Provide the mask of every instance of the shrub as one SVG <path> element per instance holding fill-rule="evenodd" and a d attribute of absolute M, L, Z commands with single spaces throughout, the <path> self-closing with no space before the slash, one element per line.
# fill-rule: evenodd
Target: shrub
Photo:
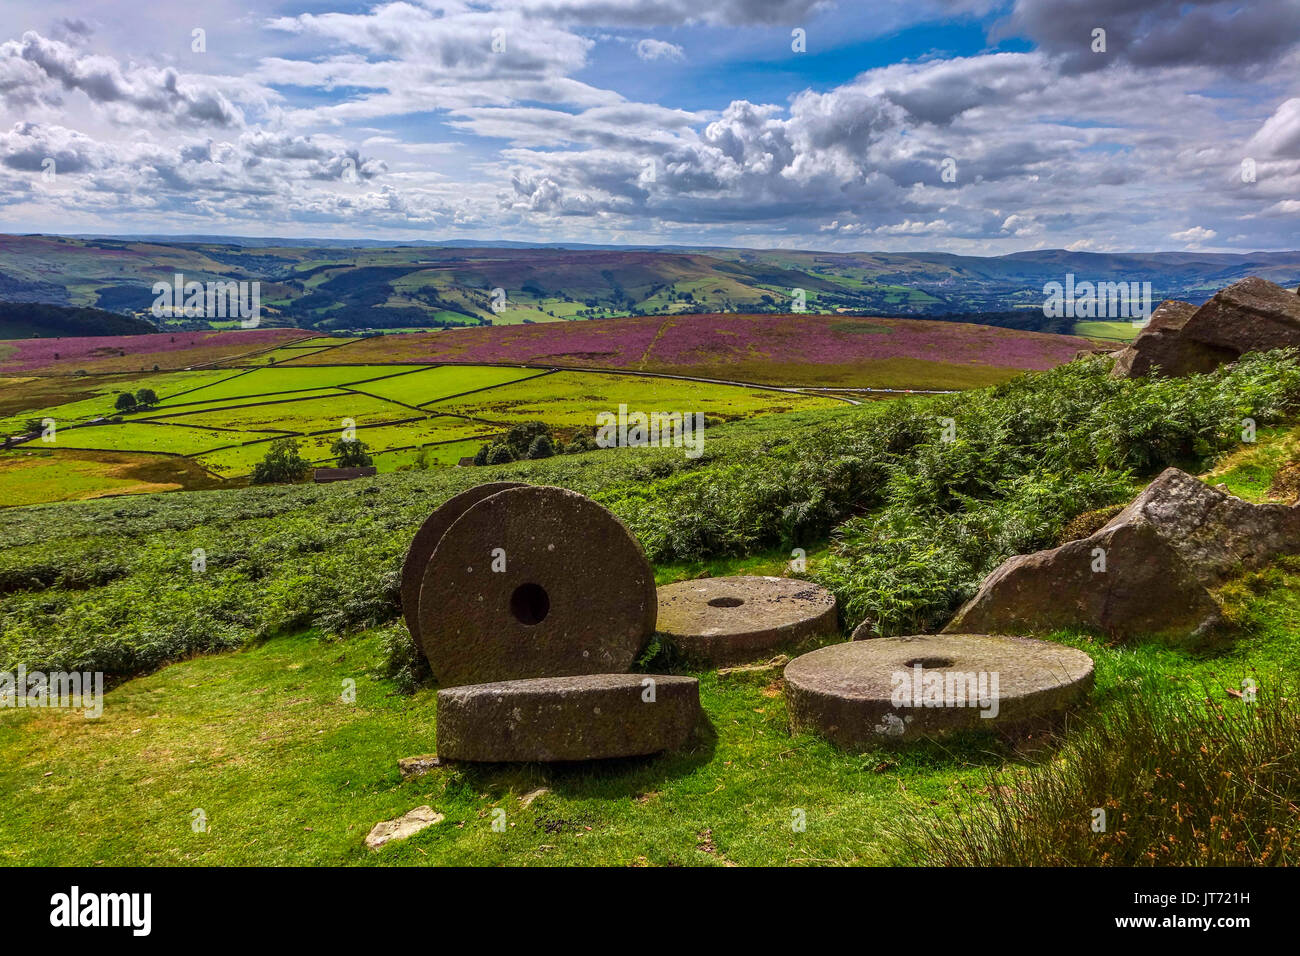
<path fill-rule="evenodd" d="M 115 408 L 119 411 L 129 411 L 134 409 L 137 404 L 137 399 L 132 393 L 126 392 L 122 392 L 117 397 L 115 404 Z"/>
<path fill-rule="evenodd" d="M 254 466 L 250 479 L 253 484 L 264 484 L 292 482 L 302 480 L 310 470 L 311 465 L 300 456 L 298 442 L 291 437 L 274 440 L 264 458 Z"/>
<path fill-rule="evenodd" d="M 510 446 L 504 443 L 499 443 L 491 447 L 486 458 L 486 464 L 491 465 L 507 464 L 515 460 L 515 456 Z"/>
<path fill-rule="evenodd" d="M 331 454 L 337 458 L 339 467 L 367 467 L 373 464 L 372 458 L 368 451 L 368 446 L 362 441 L 358 439 L 338 438 L 331 447 Z"/>
<path fill-rule="evenodd" d="M 526 457 L 531 460 L 549 458 L 555 455 L 555 449 L 552 440 L 549 435 L 539 435 L 533 439 L 529 446 Z"/>

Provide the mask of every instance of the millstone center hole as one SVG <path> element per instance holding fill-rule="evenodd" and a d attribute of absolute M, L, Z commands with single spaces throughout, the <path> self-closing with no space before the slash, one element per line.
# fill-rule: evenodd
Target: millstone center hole
<path fill-rule="evenodd" d="M 947 668 L 953 666 L 954 662 L 952 659 L 941 657 L 923 657 L 913 659 L 905 662 L 904 666 L 909 668 L 917 666 L 921 666 L 924 669 L 932 669 Z"/>
<path fill-rule="evenodd" d="M 741 606 L 744 602 L 743 599 L 732 597 L 718 597 L 707 601 L 708 605 L 712 607 L 723 608 L 732 608 Z"/>
<path fill-rule="evenodd" d="M 522 624 L 529 626 L 538 624 L 547 617 L 550 607 L 549 595 L 543 587 L 534 583 L 525 583 L 516 588 L 510 598 L 509 605 L 512 615 Z"/>

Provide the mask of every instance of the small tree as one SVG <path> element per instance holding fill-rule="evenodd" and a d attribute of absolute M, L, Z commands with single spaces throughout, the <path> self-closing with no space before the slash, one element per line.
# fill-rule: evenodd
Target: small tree
<path fill-rule="evenodd" d="M 331 454 L 338 458 L 339 467 L 365 467 L 374 464 L 368 452 L 367 444 L 358 439 L 352 439 L 338 438 L 331 447 Z"/>
<path fill-rule="evenodd" d="M 538 435 L 530 444 L 527 455 L 528 459 L 540 459 L 552 457 L 555 453 L 555 448 L 552 440 L 549 435 Z"/>
<path fill-rule="evenodd" d="M 133 410 L 137 404 L 136 398 L 131 392 L 123 392 L 118 395 L 115 404 L 115 408 L 119 411 L 126 411 Z"/>
<path fill-rule="evenodd" d="M 509 463 L 515 460 L 514 454 L 508 444 L 500 443 L 491 448 L 488 454 L 486 463 L 489 465 L 496 465 Z"/>
<path fill-rule="evenodd" d="M 135 399 L 137 404 L 143 406 L 150 406 L 158 403 L 158 396 L 154 390 L 149 388 L 141 388 L 136 392 Z"/>
<path fill-rule="evenodd" d="M 297 439 L 283 438 L 272 442 L 269 450 L 263 460 L 255 465 L 251 477 L 252 484 L 263 484 L 298 481 L 305 477 L 310 469 L 309 463 L 300 457 Z"/>

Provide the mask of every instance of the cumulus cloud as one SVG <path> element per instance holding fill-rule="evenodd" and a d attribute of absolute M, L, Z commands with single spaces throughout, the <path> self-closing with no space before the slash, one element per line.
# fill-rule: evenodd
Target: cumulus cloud
<path fill-rule="evenodd" d="M 1199 244 L 1214 238 L 1218 233 L 1214 230 L 1199 226 L 1195 226 L 1188 229 L 1176 232 L 1170 234 L 1170 237 L 1179 241 L 1194 245 Z"/>
<path fill-rule="evenodd" d="M 788 53 L 790 27 L 806 25 L 823 46 L 854 10 L 810 0 L 384 0 L 249 18 L 250 49 L 244 57 L 118 56 L 99 28 L 77 19 L 0 43 L 0 164 L 19 178 L 0 188 L 0 203 L 32 223 L 65 210 L 156 224 L 158 216 L 221 224 L 334 223 L 354 234 L 430 227 L 480 229 L 479 237 L 785 244 L 1000 250 L 1056 243 L 1078 248 L 1156 247 L 1172 238 L 1196 247 L 1216 242 L 1265 248 L 1292 245 L 1300 184 L 1300 85 L 1285 64 L 1300 64 L 1288 3 L 1266 0 L 1248 9 L 1217 0 L 1017 0 L 993 33 L 1030 39 L 1033 49 L 952 56 L 932 51 L 827 84 L 810 65 L 821 61 Z M 938 11 L 990 21 L 1008 7 L 992 0 L 900 0 L 887 8 L 922 20 Z M 62 173 L 58 195 L 39 187 L 38 174 L 47 157 Z M 784 89 L 727 78 L 756 74 L 790 76 Z M 1107 29 L 1107 55 L 1090 53 L 1091 29 Z M 673 69 L 625 70 L 629 54 Z M 1206 45 L 1186 32 L 1196 22 L 1221 43 Z"/>
<path fill-rule="evenodd" d="M 130 66 L 123 68 L 114 58 L 81 52 L 65 42 L 50 39 L 30 30 L 20 39 L 0 43 L 0 96 L 8 106 L 62 105 L 66 93 L 78 92 L 120 122 L 131 122 L 144 115 L 177 126 L 235 127 L 243 124 L 242 112 L 219 90 L 173 69 Z"/>

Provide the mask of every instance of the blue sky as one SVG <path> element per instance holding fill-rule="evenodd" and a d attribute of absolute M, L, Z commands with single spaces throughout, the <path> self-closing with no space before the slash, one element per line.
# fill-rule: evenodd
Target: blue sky
<path fill-rule="evenodd" d="M 1300 0 L 1006 0 L 882 0 L 870 3 L 791 0 L 401 0 L 389 2 L 214 0 L 203 8 L 159 2 L 142 18 L 134 0 L 7 0 L 0 54 L 0 230 L 28 232 L 209 234 L 735 245 L 852 250 L 943 250 L 985 255 L 1059 246 L 1087 251 L 1296 249 L 1300 182 Z M 791 49 L 795 30 L 805 34 L 805 50 Z"/>

